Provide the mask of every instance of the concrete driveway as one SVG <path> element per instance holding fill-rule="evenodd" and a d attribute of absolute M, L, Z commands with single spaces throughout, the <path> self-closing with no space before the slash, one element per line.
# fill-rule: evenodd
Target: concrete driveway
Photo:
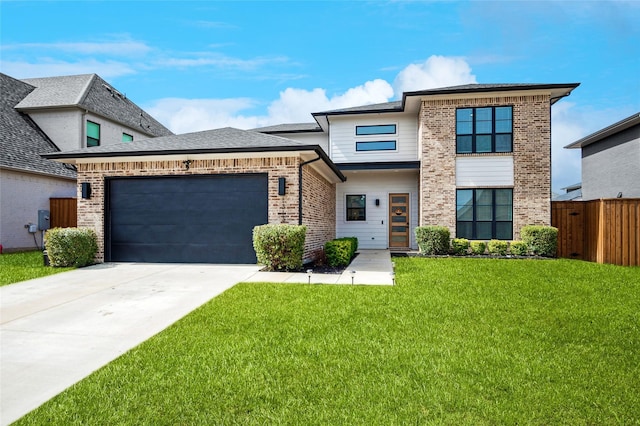
<path fill-rule="evenodd" d="M 102 264 L 29 281 L 0 287 L 0 424 L 8 425 L 91 373 L 157 333 L 222 292 L 256 273 L 260 267 L 252 265 Z"/>

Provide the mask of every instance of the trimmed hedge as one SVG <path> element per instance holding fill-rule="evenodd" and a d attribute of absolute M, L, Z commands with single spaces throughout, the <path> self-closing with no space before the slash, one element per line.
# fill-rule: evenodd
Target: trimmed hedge
<path fill-rule="evenodd" d="M 332 267 L 336 267 L 347 266 L 350 262 L 358 248 L 358 241 L 356 237 L 345 237 L 337 239 L 326 242 L 324 248 L 325 256 L 327 260 L 327 264 Z"/>
<path fill-rule="evenodd" d="M 555 257 L 557 252 L 558 232 L 557 228 L 549 226 L 531 225 L 521 228 L 521 235 L 522 241 L 526 243 L 530 251 L 534 254 L 547 257 Z"/>
<path fill-rule="evenodd" d="M 423 226 L 415 228 L 415 236 L 421 252 L 430 255 L 441 255 L 448 254 L 450 243 L 450 232 L 448 228 L 443 226 Z"/>
<path fill-rule="evenodd" d="M 489 254 L 494 255 L 505 256 L 507 252 L 508 246 L 508 245 L 507 241 L 497 240 L 493 239 L 488 242 L 488 246 L 487 244 Z"/>
<path fill-rule="evenodd" d="M 485 242 L 481 241 L 470 241 L 470 246 L 472 254 L 477 255 L 482 255 L 484 254 L 486 250 L 486 246 Z"/>
<path fill-rule="evenodd" d="M 256 255 L 258 264 L 264 264 L 268 269 L 273 271 L 292 270 L 298 270 L 302 268 L 303 262 L 303 257 L 307 226 L 301 225 L 275 224 L 268 224 L 254 227 L 253 232 L 253 245 Z"/>
<path fill-rule="evenodd" d="M 453 238 L 451 245 L 453 254 L 458 255 L 463 255 L 467 254 L 470 246 L 470 243 L 468 239 L 462 238 L 455 238 L 454 240 Z"/>
<path fill-rule="evenodd" d="M 522 256 L 526 256 L 528 253 L 528 244 L 522 241 L 516 240 L 517 241 L 512 241 L 510 245 L 510 251 L 512 255 Z"/>
<path fill-rule="evenodd" d="M 45 246 L 51 267 L 68 267 L 72 266 L 79 267 L 89 265 L 94 263 L 96 254 L 98 250 L 97 241 L 97 237 L 94 231 L 88 228 L 53 228 L 46 231 L 45 236 Z"/>

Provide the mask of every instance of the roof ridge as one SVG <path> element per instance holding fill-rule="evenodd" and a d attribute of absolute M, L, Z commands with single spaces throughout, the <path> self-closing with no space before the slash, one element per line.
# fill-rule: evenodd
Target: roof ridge
<path fill-rule="evenodd" d="M 97 74 L 93 73 L 88 75 L 90 75 L 90 77 L 85 85 L 81 91 L 78 98 L 75 104 L 79 106 L 83 103 L 87 96 L 89 92 L 89 90 L 95 80 L 97 76 Z"/>

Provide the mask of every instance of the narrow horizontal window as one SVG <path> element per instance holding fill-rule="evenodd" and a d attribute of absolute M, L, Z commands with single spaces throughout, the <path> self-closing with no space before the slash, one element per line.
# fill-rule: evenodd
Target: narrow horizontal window
<path fill-rule="evenodd" d="M 356 151 L 387 151 L 396 150 L 396 141 L 356 141 Z"/>
<path fill-rule="evenodd" d="M 387 125 L 376 125 L 356 126 L 356 135 L 362 136 L 367 135 L 377 135 L 392 134 L 396 134 L 396 124 L 389 124 Z"/>

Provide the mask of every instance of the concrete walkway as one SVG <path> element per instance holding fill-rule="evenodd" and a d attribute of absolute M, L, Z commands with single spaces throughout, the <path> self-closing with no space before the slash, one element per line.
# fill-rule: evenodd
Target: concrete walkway
<path fill-rule="evenodd" d="M 270 282 L 293 283 L 330 284 L 383 285 L 394 285 L 393 265 L 391 260 L 390 251 L 386 250 L 359 250 L 358 254 L 354 260 L 345 270 L 342 274 L 332 274 L 312 273 L 310 278 L 307 273 L 271 272 L 258 272 L 247 279 L 243 282 Z"/>
<path fill-rule="evenodd" d="M 239 282 L 266 282 L 309 283 L 307 274 L 259 272 L 260 266 L 251 265 L 153 264 L 107 263 L 0 287 L 0 426 L 8 425 L 124 353 L 153 336 L 206 302 Z M 344 274 L 312 274 L 311 282 L 317 284 L 350 284 L 354 284 L 393 285 L 391 254 L 385 250 L 362 250 Z"/>

